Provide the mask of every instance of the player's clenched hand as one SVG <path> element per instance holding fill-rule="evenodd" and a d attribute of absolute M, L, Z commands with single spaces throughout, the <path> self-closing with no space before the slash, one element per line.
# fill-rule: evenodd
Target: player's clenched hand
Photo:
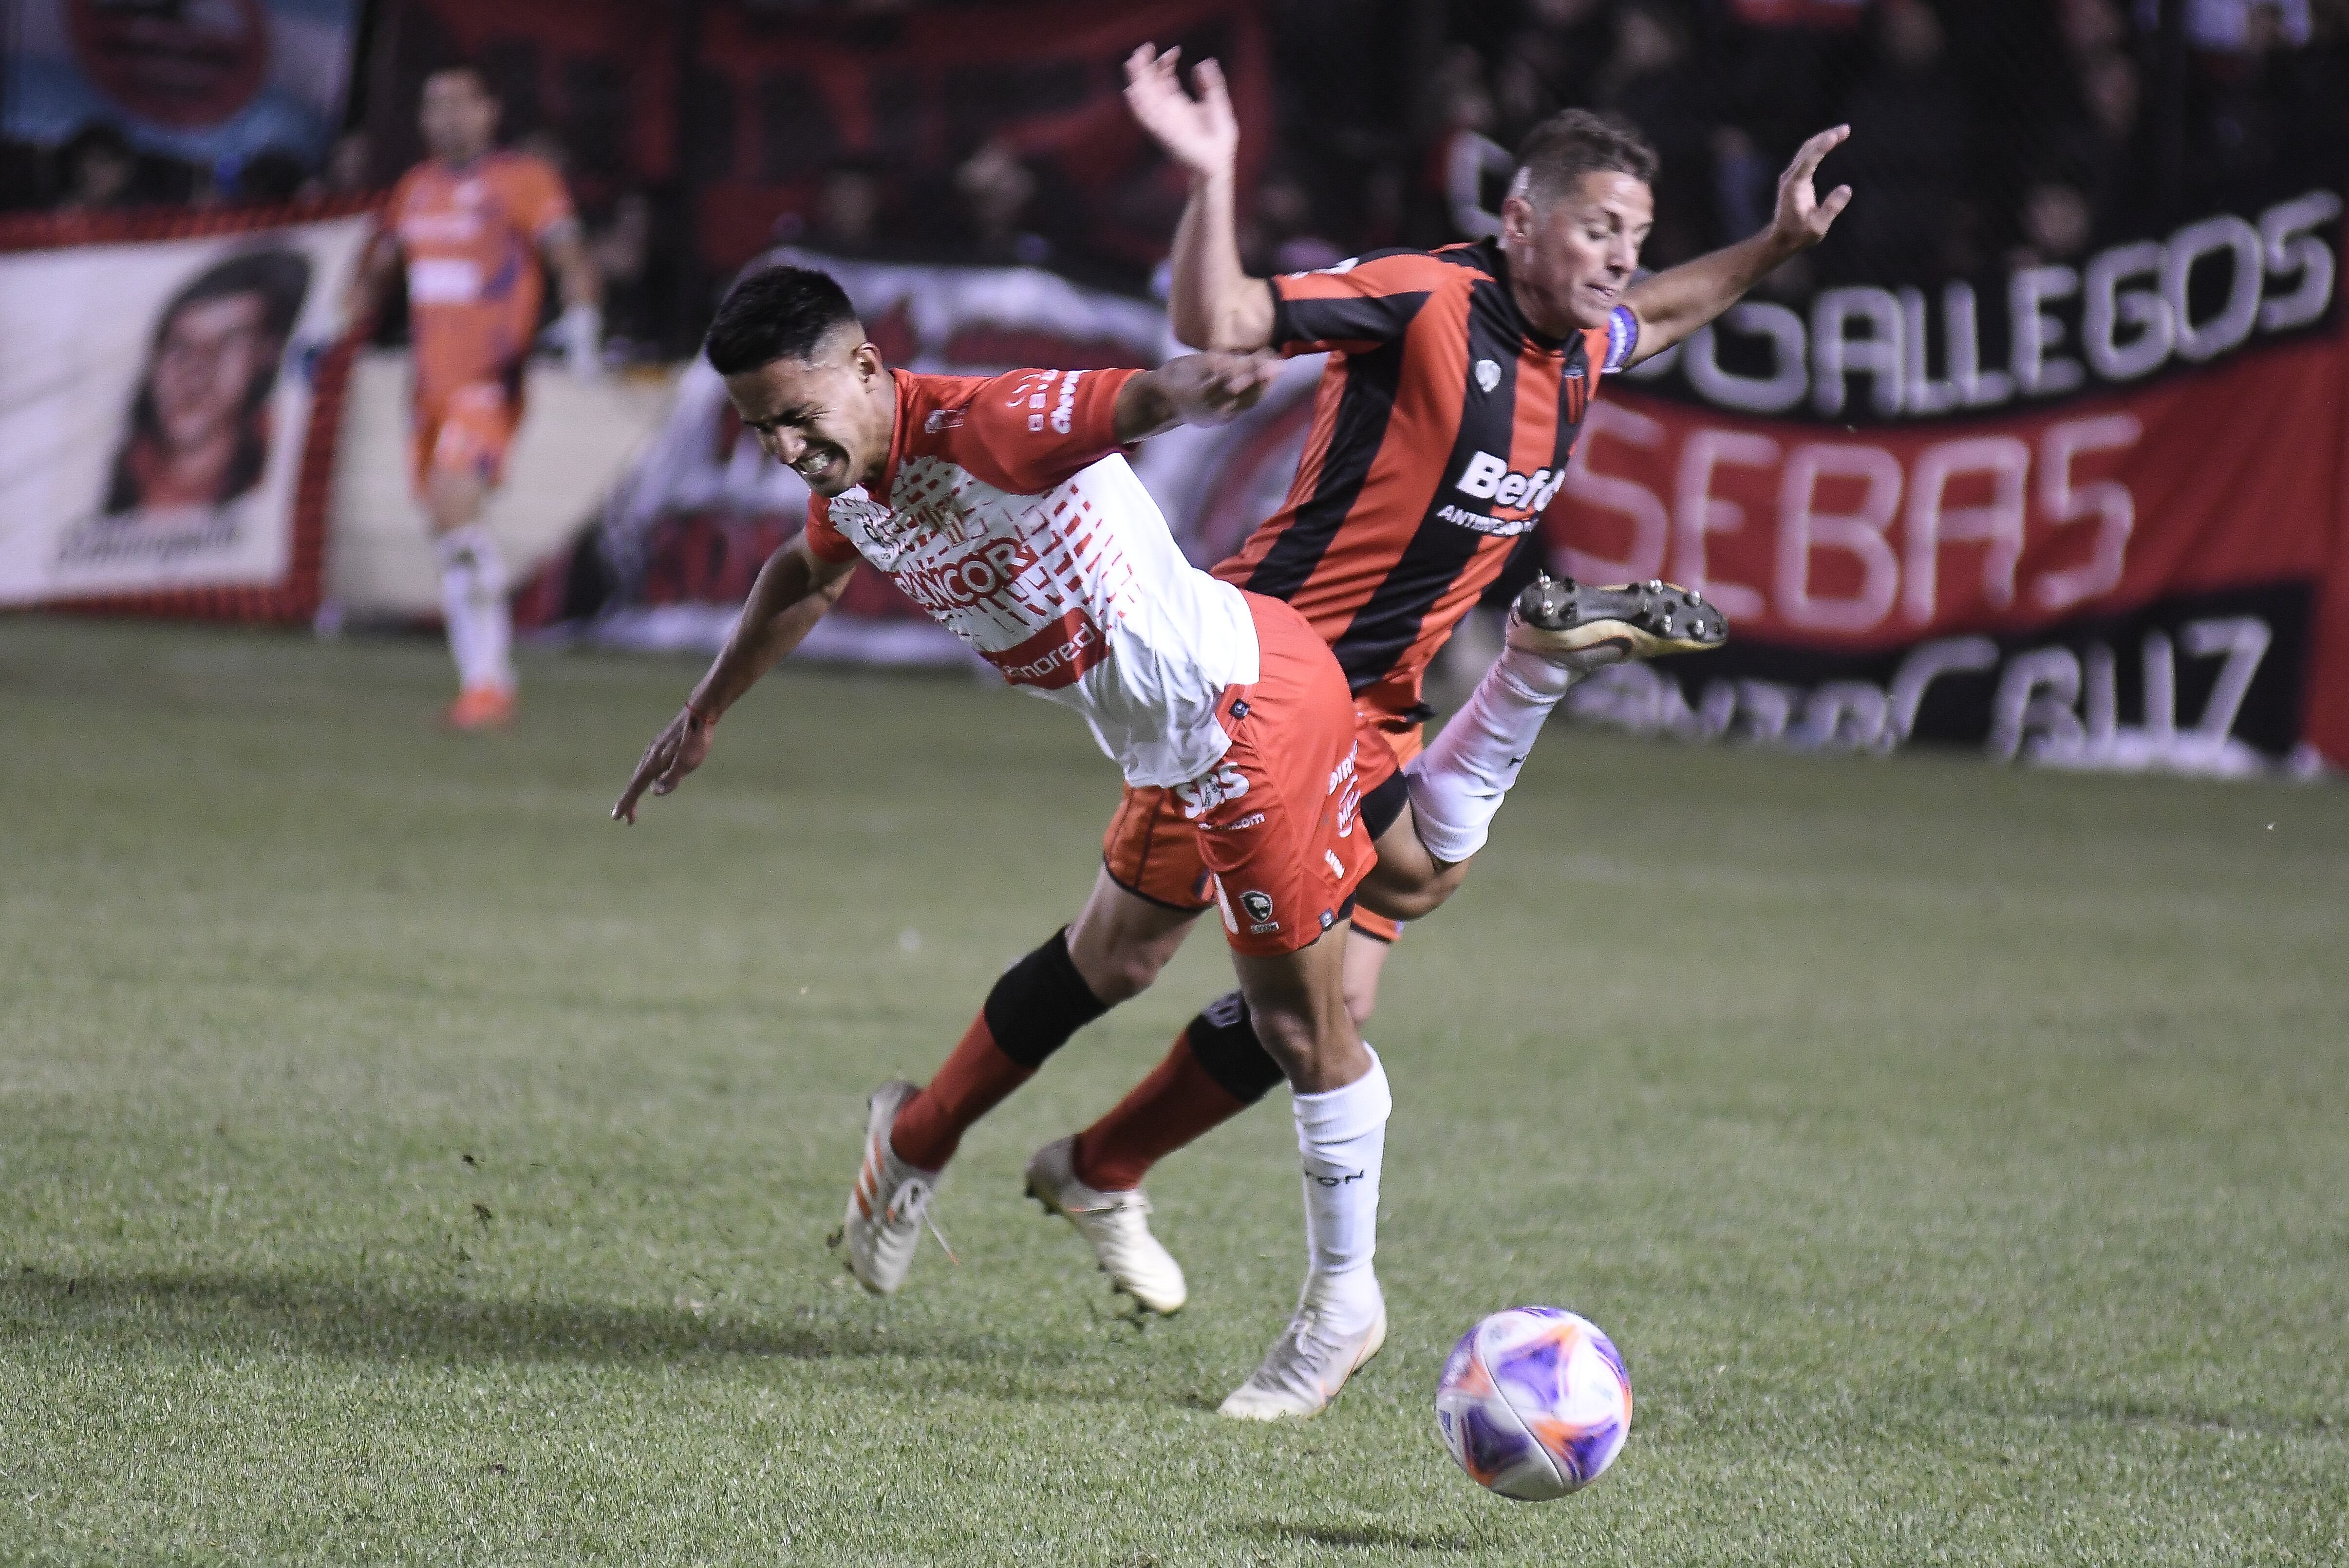
<path fill-rule="evenodd" d="M 668 724 L 646 750 L 612 813 L 613 820 L 634 824 L 638 801 L 647 790 L 657 797 L 669 793 L 707 758 L 710 745 L 712 726 L 688 707 Z"/>
<path fill-rule="evenodd" d="M 1236 157 L 1239 132 L 1219 66 L 1213 59 L 1200 61 L 1192 73 L 1199 96 L 1195 100 L 1183 87 L 1178 72 L 1180 48 L 1159 53 L 1153 44 L 1143 44 L 1126 61 L 1126 99 L 1137 120 L 1175 160 L 1195 174 L 1205 176 L 1230 171 Z"/>
<path fill-rule="evenodd" d="M 1121 442 L 1133 442 L 1180 424 L 1212 425 L 1225 422 L 1257 403 L 1279 373 L 1280 362 L 1271 355 L 1212 352 L 1182 356 L 1126 382 L 1119 395 L 1115 411 L 1115 434 Z"/>
<path fill-rule="evenodd" d="M 1818 242 L 1853 197 L 1851 186 L 1838 185 L 1822 200 L 1816 193 L 1813 177 L 1825 157 L 1851 135 L 1848 124 L 1818 132 L 1805 142 L 1779 180 L 1773 229 L 1777 238 L 1791 249 L 1801 249 Z"/>

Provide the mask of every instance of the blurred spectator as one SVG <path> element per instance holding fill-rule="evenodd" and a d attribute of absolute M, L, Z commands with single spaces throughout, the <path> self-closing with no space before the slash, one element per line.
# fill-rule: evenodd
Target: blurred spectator
<path fill-rule="evenodd" d="M 653 202 L 647 191 L 634 187 L 622 191 L 603 214 L 592 216 L 585 225 L 585 244 L 605 287 L 604 315 L 607 353 L 616 351 L 624 356 L 659 337 L 661 301 L 653 286 L 655 228 Z"/>
<path fill-rule="evenodd" d="M 1277 163 L 1260 178 L 1248 211 L 1241 221 L 1238 240 L 1244 264 L 1255 274 L 1311 271 L 1335 264 L 1346 254 L 1338 244 L 1318 233 L 1313 194 L 1305 181 L 1293 170 Z"/>
<path fill-rule="evenodd" d="M 883 168 L 877 160 L 862 157 L 837 159 L 825 170 L 812 203 L 812 215 L 791 214 L 778 228 L 778 238 L 807 244 L 830 253 L 849 258 L 875 258 L 887 253 L 885 222 L 886 193 Z"/>
<path fill-rule="evenodd" d="M 1669 266 L 1715 247 L 1719 226 L 1714 215 L 1716 184 L 1712 161 L 1717 104 L 1694 64 L 1690 18 L 1674 0 L 1630 0 L 1618 11 L 1615 47 L 1593 87 L 1597 104 L 1622 115 L 1637 127 L 1661 156 L 1661 167 L 1655 189 L 1655 223 L 1641 259 L 1650 266 Z"/>
<path fill-rule="evenodd" d="M 1826 177 L 1853 184 L 1857 198 L 1819 254 L 1822 272 L 1837 281 L 1930 280 L 1970 271 L 1980 261 L 1964 200 L 1972 121 L 1969 105 L 1949 65 L 1942 23 L 1923 0 L 1883 0 L 1868 18 L 1871 66 L 1850 93 L 1843 118 L 1852 126 L 1852 136 Z"/>
<path fill-rule="evenodd" d="M 956 169 L 951 179 L 965 236 L 957 259 L 984 263 L 1044 265 L 1054 260 L 1055 246 L 1049 240 L 1027 225 L 1040 184 L 1036 174 L 999 139 L 989 138 Z"/>
<path fill-rule="evenodd" d="M 299 198 L 309 177 L 308 167 L 298 154 L 273 145 L 245 160 L 234 173 L 233 191 L 236 201 L 248 204 L 271 205 L 288 203 Z"/>
<path fill-rule="evenodd" d="M 315 194 L 326 195 L 356 194 L 374 188 L 369 173 L 373 150 L 366 132 L 353 129 L 336 139 L 317 178 Z"/>
<path fill-rule="evenodd" d="M 57 154 L 59 193 L 55 208 L 67 212 L 103 211 L 134 204 L 139 160 L 122 132 L 111 124 L 97 123 L 83 127 L 61 146 Z"/>
<path fill-rule="evenodd" d="M 2095 211 L 2087 196 L 2076 187 L 2054 179 L 2031 185 L 2024 194 L 2020 223 L 2023 242 L 2010 259 L 2016 267 L 2075 260 L 2088 250 L 2095 229 Z"/>
<path fill-rule="evenodd" d="M 1511 146 L 1533 126 L 1561 108 L 1591 106 L 1594 82 L 1610 50 L 1615 27 L 1607 0 L 1529 0 L 1524 8 L 1524 25 L 1503 45 L 1495 65 L 1494 88 L 1502 125 Z"/>

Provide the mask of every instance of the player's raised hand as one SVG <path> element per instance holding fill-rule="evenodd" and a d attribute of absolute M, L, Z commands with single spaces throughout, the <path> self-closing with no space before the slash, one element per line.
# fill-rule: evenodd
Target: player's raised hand
<path fill-rule="evenodd" d="M 1816 195 L 1813 178 L 1825 157 L 1851 135 L 1848 124 L 1830 128 L 1809 138 L 1801 147 L 1779 180 L 1773 231 L 1781 241 L 1796 249 L 1818 243 L 1854 194 L 1849 185 L 1838 185 L 1823 199 Z"/>
<path fill-rule="evenodd" d="M 1212 59 L 1200 61 L 1192 73 L 1199 96 L 1195 99 L 1184 88 L 1178 73 L 1180 48 L 1159 53 L 1153 44 L 1143 44 L 1126 60 L 1126 99 L 1134 117 L 1172 156 L 1193 173 L 1204 176 L 1230 171 L 1236 158 L 1239 132 L 1220 67 Z"/>
<path fill-rule="evenodd" d="M 713 726 L 688 706 L 663 729 L 644 753 L 629 782 L 613 810 L 612 819 L 633 825 L 638 804 L 648 789 L 655 797 L 669 794 L 705 760 L 709 749 Z"/>

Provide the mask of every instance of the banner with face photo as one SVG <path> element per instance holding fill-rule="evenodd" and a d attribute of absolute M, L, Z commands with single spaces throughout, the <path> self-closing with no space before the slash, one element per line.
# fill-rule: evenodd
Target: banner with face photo
<path fill-rule="evenodd" d="M 0 254 L 0 605 L 73 604 L 274 617 L 299 614 L 316 595 L 319 531 L 332 454 L 332 410 L 321 420 L 321 391 L 334 402 L 347 356 L 336 347 L 342 299 L 373 220 L 359 214 L 291 222 L 284 215 L 146 220 L 199 232 L 137 236 L 138 219 L 115 220 L 111 242 L 57 244 Z M 92 238 L 88 224 L 59 221 L 58 237 Z M 29 227 L 20 221 L 0 238 L 24 242 Z"/>

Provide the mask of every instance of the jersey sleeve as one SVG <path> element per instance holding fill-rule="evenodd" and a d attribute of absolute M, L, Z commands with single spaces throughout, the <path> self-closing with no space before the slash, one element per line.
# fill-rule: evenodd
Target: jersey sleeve
<path fill-rule="evenodd" d="M 859 552 L 830 520 L 828 500 L 812 492 L 809 499 L 809 519 L 804 536 L 808 552 L 820 561 L 838 564 L 855 560 Z"/>
<path fill-rule="evenodd" d="M 1399 251 L 1371 254 L 1316 272 L 1278 275 L 1268 280 L 1273 294 L 1274 315 L 1269 346 L 1286 356 L 1326 351 L 1358 352 L 1402 340 L 1424 302 L 1460 270 L 1423 251 Z"/>
<path fill-rule="evenodd" d="M 1628 367 L 1638 348 L 1640 336 L 1638 317 L 1630 306 L 1619 304 L 1610 314 L 1608 326 L 1587 333 L 1587 353 L 1590 362 L 1598 367 L 1600 375 L 1616 375 Z"/>
<path fill-rule="evenodd" d="M 542 241 L 554 227 L 575 217 L 574 205 L 559 174 L 551 165 L 537 158 L 519 158 L 509 171 L 507 197 L 515 225 L 535 242 Z"/>
<path fill-rule="evenodd" d="M 1026 369 L 979 381 L 962 407 L 963 418 L 947 428 L 948 453 L 957 463 L 1009 493 L 1030 494 L 1048 490 L 1080 470 L 1125 448 L 1115 434 L 1116 403 L 1124 385 L 1142 371 L 1132 369 L 1074 370 Z"/>

